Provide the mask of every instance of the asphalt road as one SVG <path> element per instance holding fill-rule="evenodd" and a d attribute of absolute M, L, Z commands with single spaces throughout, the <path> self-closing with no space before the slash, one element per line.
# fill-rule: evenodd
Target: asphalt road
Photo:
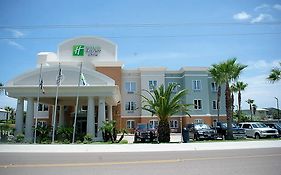
<path fill-rule="evenodd" d="M 135 175 L 142 174 L 157 175 L 161 174 L 178 175 L 182 174 L 189 175 L 193 175 L 197 174 L 204 175 L 224 174 L 231 175 L 281 175 L 281 148 L 269 148 L 267 149 L 254 149 L 232 150 L 210 151 L 195 151 L 173 152 L 118 153 L 0 153 L 0 175 L 27 175 L 38 174 L 42 175 L 49 174 L 57 174 L 70 175 L 74 174 L 101 175 L 117 174 L 120 175 Z"/>

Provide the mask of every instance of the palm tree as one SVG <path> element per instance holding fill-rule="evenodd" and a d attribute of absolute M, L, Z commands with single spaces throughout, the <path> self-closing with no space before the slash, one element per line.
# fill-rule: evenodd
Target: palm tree
<path fill-rule="evenodd" d="M 272 69 L 270 74 L 267 78 L 269 81 L 273 83 L 280 80 L 281 78 L 281 68 L 276 67 Z M 279 63 L 281 67 L 281 62 L 279 62 Z"/>
<path fill-rule="evenodd" d="M 224 82 L 223 81 L 222 74 L 220 69 L 220 65 L 218 64 L 213 64 L 211 68 L 209 70 L 210 73 L 218 88 L 217 91 L 217 121 L 219 121 L 220 115 L 220 107 L 221 91 L 221 87 Z"/>
<path fill-rule="evenodd" d="M 154 115 L 158 116 L 159 120 L 158 131 L 159 136 L 158 137 L 158 141 L 161 142 L 169 142 L 170 140 L 170 136 L 169 117 L 180 112 L 182 112 L 187 115 L 190 116 L 188 112 L 189 111 L 188 107 L 191 105 L 187 104 L 182 104 L 182 100 L 185 96 L 187 94 L 187 90 L 185 89 L 180 91 L 173 95 L 173 91 L 178 85 L 174 83 L 173 83 L 169 85 L 167 89 L 164 88 L 164 85 L 162 85 L 157 89 L 156 89 L 152 92 L 145 90 L 148 93 L 149 97 L 147 97 L 143 95 L 141 95 L 144 100 L 143 102 L 144 104 L 142 108 L 143 109 L 150 112 Z"/>
<path fill-rule="evenodd" d="M 240 122 L 241 108 L 241 91 L 244 91 L 248 85 L 249 84 L 239 81 L 234 84 L 235 88 L 235 89 L 238 93 L 238 123 Z"/>
<path fill-rule="evenodd" d="M 251 122 L 253 119 L 253 106 L 252 105 L 254 104 L 254 100 L 250 99 L 249 99 L 246 101 L 249 105 L 251 118 Z"/>
<path fill-rule="evenodd" d="M 244 68 L 245 68 L 248 66 L 237 63 L 236 62 L 237 58 L 231 58 L 233 59 L 229 59 L 219 65 L 220 67 L 222 79 L 223 80 L 221 81 L 225 83 L 225 97 L 226 105 L 227 123 L 227 139 L 233 139 L 232 124 L 232 111 L 231 113 L 232 106 L 231 93 L 229 84 L 233 81 L 239 78 L 239 76 Z"/>

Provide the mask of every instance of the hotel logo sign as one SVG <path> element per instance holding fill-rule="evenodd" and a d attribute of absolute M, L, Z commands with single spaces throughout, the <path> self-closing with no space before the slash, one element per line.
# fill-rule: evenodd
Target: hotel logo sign
<path fill-rule="evenodd" d="M 92 46 L 78 45 L 74 45 L 72 49 L 72 55 L 75 56 L 86 56 L 84 55 L 91 56 L 98 56 L 100 54 L 101 50 L 102 49 L 98 46 Z"/>

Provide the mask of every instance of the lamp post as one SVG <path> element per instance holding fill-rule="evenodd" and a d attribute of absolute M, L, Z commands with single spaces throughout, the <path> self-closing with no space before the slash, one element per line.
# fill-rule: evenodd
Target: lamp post
<path fill-rule="evenodd" d="M 279 99 L 277 97 L 273 97 L 277 100 L 276 101 L 277 113 L 278 117 L 278 121 L 279 123 L 279 118 L 280 120 L 279 115 Z"/>

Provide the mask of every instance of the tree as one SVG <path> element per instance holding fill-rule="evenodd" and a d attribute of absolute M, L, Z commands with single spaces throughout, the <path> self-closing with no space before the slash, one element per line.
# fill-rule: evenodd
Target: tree
<path fill-rule="evenodd" d="M 147 90 L 143 90 L 148 93 L 149 97 L 144 96 L 146 95 L 141 95 L 144 100 L 142 109 L 148 111 L 152 113 L 152 115 L 156 115 L 159 119 L 158 132 L 159 135 L 158 140 L 160 142 L 169 142 L 170 140 L 170 136 L 169 117 L 180 112 L 182 112 L 187 115 L 190 116 L 188 112 L 189 110 L 189 104 L 184 104 L 182 103 L 182 99 L 186 96 L 187 92 L 187 89 L 181 90 L 175 94 L 173 94 L 173 90 L 179 85 L 172 83 L 165 89 L 163 85 L 151 92 Z"/>
<path fill-rule="evenodd" d="M 116 128 L 116 121 L 114 120 L 110 120 L 112 121 L 105 121 L 104 120 L 103 125 L 104 126 L 100 127 L 100 129 L 102 132 L 104 141 L 106 142 L 111 141 L 113 143 L 120 143 L 124 137 L 125 134 L 127 134 L 127 130 L 125 129 L 121 129 L 119 132 L 123 133 L 122 134 L 118 140 L 117 139 L 117 132 L 118 132 Z"/>
<path fill-rule="evenodd" d="M 268 77 L 267 76 L 267 80 L 268 80 L 273 83 L 274 83 L 280 80 L 281 78 L 281 67 L 280 68 L 276 67 L 272 69 Z M 279 62 L 280 66 L 281 66 L 281 62 Z"/>
<path fill-rule="evenodd" d="M 227 138 L 225 139 L 233 139 L 232 124 L 232 111 L 231 113 L 232 104 L 231 95 L 230 86 L 229 84 L 233 81 L 238 79 L 240 74 L 241 74 L 242 70 L 246 68 L 248 66 L 237 63 L 236 62 L 237 58 L 233 58 L 225 61 L 220 64 L 219 65 L 221 73 L 222 82 L 225 83 L 225 97 L 226 105 L 227 123 Z"/>
<path fill-rule="evenodd" d="M 238 119 L 238 123 L 240 122 L 241 110 L 241 91 L 244 91 L 248 85 L 249 84 L 239 81 L 234 84 L 235 89 L 238 93 L 238 113 L 237 111 Z"/>
<path fill-rule="evenodd" d="M 224 82 L 223 81 L 222 73 L 221 72 L 220 68 L 221 68 L 219 64 L 213 64 L 211 68 L 209 70 L 210 73 L 218 88 L 217 91 L 217 121 L 221 120 L 220 119 L 220 107 L 221 91 L 221 87 Z"/>
<path fill-rule="evenodd" d="M 250 99 L 249 99 L 246 101 L 249 105 L 251 118 L 251 122 L 253 119 L 253 106 L 252 105 L 254 104 L 254 100 Z"/>
<path fill-rule="evenodd" d="M 15 117 L 14 119 L 15 109 L 14 108 L 7 106 L 4 108 L 9 114 L 8 115 L 10 116 L 10 120 L 14 122 L 11 123 L 14 123 Z M 8 117 L 7 118 L 8 120 Z"/>

